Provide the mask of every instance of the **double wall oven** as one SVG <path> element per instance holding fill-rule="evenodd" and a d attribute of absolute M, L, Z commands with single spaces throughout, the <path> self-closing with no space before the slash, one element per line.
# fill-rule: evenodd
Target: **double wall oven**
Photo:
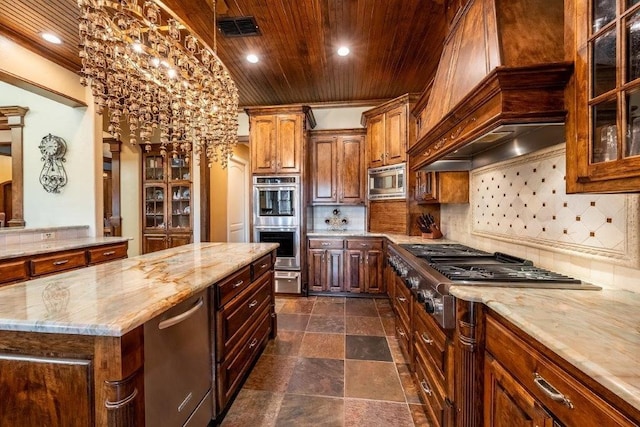
<path fill-rule="evenodd" d="M 300 177 L 296 175 L 290 176 L 254 176 L 253 183 L 253 238 L 255 242 L 279 243 L 277 251 L 275 266 L 275 288 L 277 293 L 301 293 L 301 228 Z"/>

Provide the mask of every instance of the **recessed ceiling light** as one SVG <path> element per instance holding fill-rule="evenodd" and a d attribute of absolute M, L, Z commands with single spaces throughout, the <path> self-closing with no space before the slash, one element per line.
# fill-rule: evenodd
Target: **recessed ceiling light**
<path fill-rule="evenodd" d="M 341 56 L 346 56 L 350 53 L 350 49 L 344 45 L 337 50 L 338 55 Z"/>
<path fill-rule="evenodd" d="M 56 44 L 61 44 L 62 42 L 62 40 L 57 36 L 51 33 L 42 33 L 41 35 L 43 39 L 51 43 Z"/>
<path fill-rule="evenodd" d="M 256 64 L 255 63 L 259 62 L 259 59 L 257 55 L 253 54 L 248 54 L 246 58 L 248 62 L 252 63 Z"/>

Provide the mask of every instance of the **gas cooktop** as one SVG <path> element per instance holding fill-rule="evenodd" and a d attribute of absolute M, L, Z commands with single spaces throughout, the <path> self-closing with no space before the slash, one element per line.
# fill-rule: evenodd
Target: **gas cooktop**
<path fill-rule="evenodd" d="M 412 254 L 420 258 L 430 259 L 431 257 L 438 256 L 484 256 L 491 255 L 490 253 L 482 251 L 460 244 L 403 244 L 398 245 Z"/>
<path fill-rule="evenodd" d="M 457 265 L 443 264 L 431 264 L 432 267 L 446 277 L 456 282 L 463 281 L 487 281 L 487 280 L 499 282 L 551 282 L 581 284 L 581 281 L 567 276 L 530 265 L 520 264 L 461 264 Z"/>

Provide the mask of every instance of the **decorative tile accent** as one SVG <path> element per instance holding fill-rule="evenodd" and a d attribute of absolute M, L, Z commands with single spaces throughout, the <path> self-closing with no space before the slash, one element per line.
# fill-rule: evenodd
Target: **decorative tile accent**
<path fill-rule="evenodd" d="M 628 266 L 640 266 L 640 249 L 639 231 L 640 197 L 636 195 L 602 194 L 565 194 L 565 146 L 562 144 L 507 161 L 471 171 L 472 234 L 512 242 L 516 239 L 519 244 L 575 255 L 587 255 L 591 258 Z"/>

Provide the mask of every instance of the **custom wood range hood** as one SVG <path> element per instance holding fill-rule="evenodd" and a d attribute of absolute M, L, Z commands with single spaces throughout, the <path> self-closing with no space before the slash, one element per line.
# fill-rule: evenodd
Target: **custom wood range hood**
<path fill-rule="evenodd" d="M 418 119 L 418 141 L 408 151 L 412 170 L 421 169 L 444 157 L 451 158 L 468 158 L 479 151 L 491 148 L 523 132 L 549 124 L 562 124 L 565 120 L 564 90 L 573 70 L 573 63 L 564 61 L 564 16 L 563 3 L 556 0 L 469 0 L 456 15 L 452 22 L 433 83 L 425 92 L 413 111 Z M 467 145 L 472 143 L 479 146 L 473 149 Z M 451 154 L 462 148 L 459 155 Z"/>

